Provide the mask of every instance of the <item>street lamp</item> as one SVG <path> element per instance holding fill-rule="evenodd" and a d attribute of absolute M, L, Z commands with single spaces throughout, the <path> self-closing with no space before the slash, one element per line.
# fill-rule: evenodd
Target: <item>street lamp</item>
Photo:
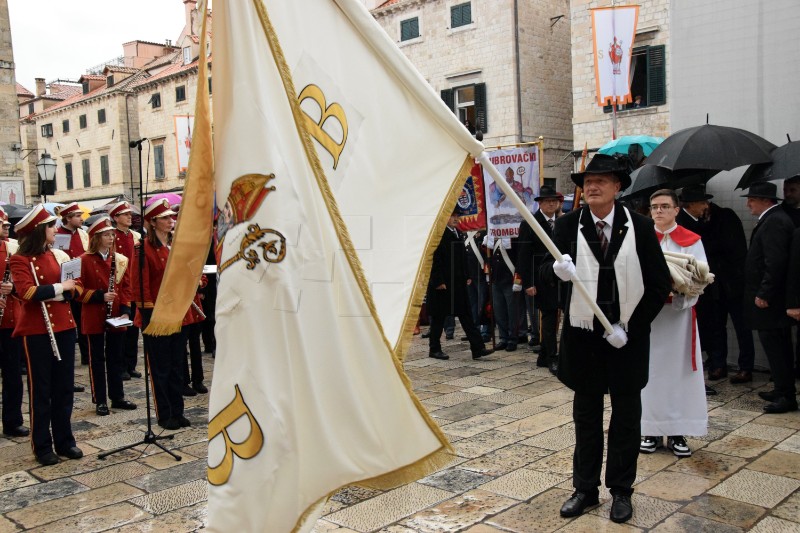
<path fill-rule="evenodd" d="M 54 194 L 56 191 L 56 185 L 55 176 L 57 165 L 56 163 L 46 151 L 37 163 L 36 165 L 40 183 L 40 192 L 44 197 L 44 202 L 46 203 L 48 194 Z"/>

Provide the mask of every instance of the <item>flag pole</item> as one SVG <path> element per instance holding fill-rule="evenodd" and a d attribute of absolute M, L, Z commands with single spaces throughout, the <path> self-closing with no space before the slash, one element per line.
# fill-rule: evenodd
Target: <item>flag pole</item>
<path fill-rule="evenodd" d="M 490 160 L 486 151 L 479 155 L 477 159 L 485 169 L 487 169 L 497 185 L 516 208 L 531 227 L 552 256 L 558 261 L 562 260 L 563 256 L 556 246 L 530 212 L 527 207 L 508 184 Z M 607 333 L 612 334 L 613 327 L 589 294 L 585 286 L 579 279 L 575 278 L 572 282 L 574 287 L 589 305 Z"/>

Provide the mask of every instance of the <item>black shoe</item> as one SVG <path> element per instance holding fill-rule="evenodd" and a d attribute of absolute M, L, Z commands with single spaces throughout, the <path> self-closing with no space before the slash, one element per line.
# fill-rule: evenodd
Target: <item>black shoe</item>
<path fill-rule="evenodd" d="M 423 333 L 422 332 L 421 337 L 423 339 L 425 339 L 430 337 L 430 331 L 427 332 Z"/>
<path fill-rule="evenodd" d="M 30 430 L 23 426 L 17 426 L 19 427 L 4 429 L 3 434 L 10 437 L 26 437 L 30 434 Z"/>
<path fill-rule="evenodd" d="M 525 344 L 528 342 L 528 338 L 527 335 L 519 335 L 517 339 L 517 344 Z"/>
<path fill-rule="evenodd" d="M 168 418 L 170 419 L 162 420 L 157 421 L 159 426 L 165 429 L 172 430 L 176 430 L 181 428 L 180 420 L 177 418 Z"/>
<path fill-rule="evenodd" d="M 128 373 L 131 377 L 136 378 L 140 378 L 142 377 L 142 373 L 134 370 L 129 370 Z"/>
<path fill-rule="evenodd" d="M 445 337 L 446 340 L 453 340 L 454 338 L 454 334 L 450 333 L 452 334 L 446 334 Z"/>
<path fill-rule="evenodd" d="M 187 384 L 186 386 L 185 384 L 182 394 L 183 396 L 192 397 L 197 395 L 197 393 L 192 387 Z"/>
<path fill-rule="evenodd" d="M 208 390 L 201 381 L 199 382 L 193 382 L 192 387 L 197 393 L 204 394 L 208 393 Z"/>
<path fill-rule="evenodd" d="M 463 342 L 465 342 L 469 340 L 468 336 L 463 336 L 459 339 Z"/>
<path fill-rule="evenodd" d="M 494 350 L 485 348 L 483 348 L 479 351 L 475 352 L 472 353 L 472 358 L 474 359 L 478 359 L 480 358 L 491 354 L 494 353 Z"/>
<path fill-rule="evenodd" d="M 532 347 L 540 344 L 540 341 L 536 338 L 532 336 L 528 342 L 528 345 Z"/>
<path fill-rule="evenodd" d="M 70 459 L 76 460 L 82 458 L 84 455 L 81 449 L 75 446 L 71 447 L 61 451 L 57 451 L 58 455 L 66 457 Z"/>
<path fill-rule="evenodd" d="M 437 352 L 431 352 L 429 353 L 429 357 L 436 359 L 443 360 L 448 360 L 449 356 L 440 351 L 435 351 Z"/>
<path fill-rule="evenodd" d="M 73 392 L 76 393 L 84 392 L 85 391 L 85 387 L 80 385 L 74 385 L 73 388 Z"/>
<path fill-rule="evenodd" d="M 123 372 L 121 375 L 122 382 L 123 381 L 130 381 L 131 379 L 131 375 L 127 372 Z"/>
<path fill-rule="evenodd" d="M 517 344 L 515 343 L 507 343 L 505 350 L 507 352 L 511 352 L 516 351 L 517 347 Z"/>
<path fill-rule="evenodd" d="M 505 342 L 501 341 L 495 345 L 495 351 L 501 351 L 505 350 L 507 346 L 507 342 Z"/>
<path fill-rule="evenodd" d="M 107 416 L 111 413 L 110 412 L 108 405 L 104 403 L 102 403 L 97 405 L 96 410 L 96 414 L 99 416 Z"/>
<path fill-rule="evenodd" d="M 47 466 L 58 464 L 60 460 L 56 454 L 52 452 L 48 452 L 41 456 L 37 456 L 37 462 L 42 465 Z"/>
<path fill-rule="evenodd" d="M 130 410 L 134 410 L 137 408 L 136 404 L 125 399 L 120 400 L 112 400 L 111 407 L 115 409 Z"/>
<path fill-rule="evenodd" d="M 718 393 L 715 389 L 707 385 L 705 385 L 705 392 L 706 396 L 710 396 L 717 395 Z"/>
<path fill-rule="evenodd" d="M 549 367 L 549 371 L 555 376 L 559 375 L 558 374 L 558 362 L 552 362 Z"/>
<path fill-rule="evenodd" d="M 545 358 L 541 356 L 538 358 L 537 359 L 537 364 L 536 362 L 537 367 L 543 368 L 549 366 Z"/>
<path fill-rule="evenodd" d="M 535 344 L 537 345 L 533 345 L 531 349 L 533 353 L 537 353 L 537 354 L 541 352 L 541 345 L 539 344 Z"/>
<path fill-rule="evenodd" d="M 758 392 L 758 396 L 764 400 L 769 402 L 773 402 L 780 398 L 780 396 L 776 394 L 774 390 L 772 391 L 762 391 Z"/>
<path fill-rule="evenodd" d="M 566 518 L 580 516 L 587 508 L 599 505 L 599 501 L 598 494 L 590 495 L 584 492 L 575 491 L 572 495 L 562 506 L 560 510 L 560 515 Z"/>
<path fill-rule="evenodd" d="M 177 417 L 180 427 L 189 427 L 192 425 L 191 424 L 190 420 L 183 416 L 179 416 L 181 417 Z"/>
<path fill-rule="evenodd" d="M 633 509 L 630 496 L 626 495 L 612 495 L 613 500 L 610 512 L 610 519 L 616 523 L 623 523 L 629 520 L 632 516 Z"/>
<path fill-rule="evenodd" d="M 796 401 L 790 400 L 784 397 L 782 397 L 777 399 L 772 403 L 766 405 L 763 409 L 765 413 L 770 414 L 776 414 L 789 412 L 798 410 L 798 405 Z"/>

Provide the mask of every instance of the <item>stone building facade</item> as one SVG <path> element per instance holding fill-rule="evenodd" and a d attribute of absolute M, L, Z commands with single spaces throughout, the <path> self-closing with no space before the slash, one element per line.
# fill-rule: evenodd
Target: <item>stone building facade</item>
<path fill-rule="evenodd" d="M 0 0 L 0 200 L 7 202 L 23 203 L 28 190 L 24 185 L 23 167 L 18 156 L 21 146 L 20 137 L 18 107 L 18 94 L 22 88 L 16 83 L 8 6 L 7 0 Z"/>
<path fill-rule="evenodd" d="M 571 167 L 568 155 L 572 147 L 572 124 L 569 5 L 567 0 L 518 1 L 513 0 L 391 0 L 380 3 L 366 2 L 377 21 L 462 121 L 469 119 L 472 127 L 479 126 L 484 134 L 483 144 L 489 147 L 537 141 L 540 135 L 544 137 L 544 177 L 566 187 Z"/>

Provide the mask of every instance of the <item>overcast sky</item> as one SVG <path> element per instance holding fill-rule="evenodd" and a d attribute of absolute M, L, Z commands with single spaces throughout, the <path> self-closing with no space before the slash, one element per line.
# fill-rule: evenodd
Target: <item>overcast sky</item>
<path fill-rule="evenodd" d="M 184 6 L 182 0 L 8 0 L 17 81 L 33 92 L 35 88 L 34 78 L 43 77 L 49 82 L 59 78 L 76 80 L 88 69 L 122 55 L 122 44 L 137 39 L 161 43 L 169 39 L 175 42 L 184 26 Z"/>

